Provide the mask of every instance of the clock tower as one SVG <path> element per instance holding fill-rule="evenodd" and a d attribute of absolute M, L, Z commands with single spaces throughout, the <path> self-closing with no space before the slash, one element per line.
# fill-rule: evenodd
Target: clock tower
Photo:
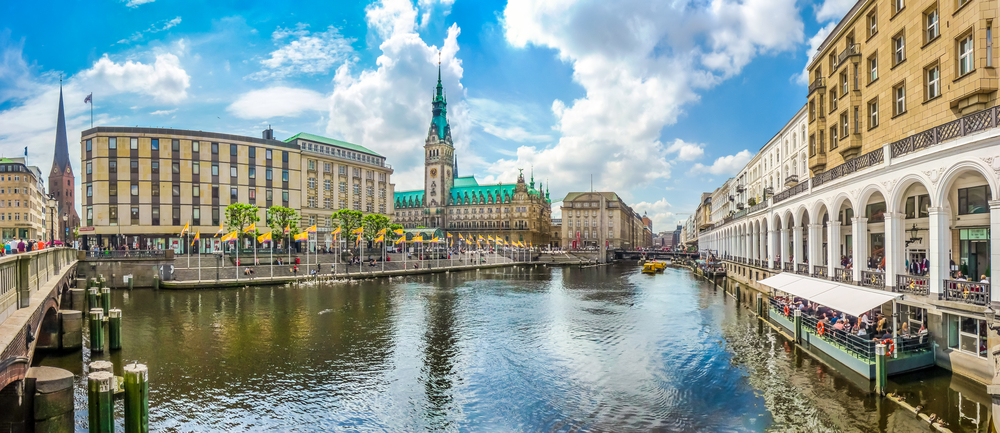
<path fill-rule="evenodd" d="M 424 226 L 431 228 L 444 228 L 447 202 L 455 177 L 454 168 L 455 154 L 450 128 L 447 118 L 447 103 L 441 79 L 440 58 L 439 61 L 438 81 L 432 100 L 432 118 L 424 147 L 425 153 L 425 163 Z"/>

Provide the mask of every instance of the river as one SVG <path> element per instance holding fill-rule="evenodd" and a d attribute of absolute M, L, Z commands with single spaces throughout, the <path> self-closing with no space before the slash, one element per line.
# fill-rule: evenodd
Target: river
<path fill-rule="evenodd" d="M 325 283 L 229 290 L 169 291 L 114 291 L 112 305 L 123 310 L 123 350 L 92 355 L 90 351 L 36 357 L 36 363 L 66 368 L 78 375 L 76 429 L 85 432 L 87 420 L 84 365 L 91 360 L 112 359 L 120 376 L 122 363 L 140 362 L 149 365 L 151 431 L 698 431 L 710 432 L 805 431 L 930 432 L 929 425 L 890 402 L 868 395 L 864 380 L 842 374 L 797 349 L 718 288 L 694 278 L 687 270 L 670 268 L 662 275 L 642 275 L 634 265 L 584 268 L 509 268 L 358 282 Z M 990 413 L 985 387 L 938 368 L 891 378 L 890 389 L 924 404 L 927 410 L 945 417 L 953 431 L 987 431 Z M 123 407 L 117 403 L 120 432 Z"/>

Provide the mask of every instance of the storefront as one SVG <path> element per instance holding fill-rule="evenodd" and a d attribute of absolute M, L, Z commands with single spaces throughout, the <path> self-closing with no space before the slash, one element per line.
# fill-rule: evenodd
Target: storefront
<path fill-rule="evenodd" d="M 960 258 L 959 266 L 961 272 L 971 280 L 979 280 L 980 276 L 985 275 L 989 276 L 990 250 L 989 240 L 990 238 L 989 228 L 971 228 L 959 230 Z"/>

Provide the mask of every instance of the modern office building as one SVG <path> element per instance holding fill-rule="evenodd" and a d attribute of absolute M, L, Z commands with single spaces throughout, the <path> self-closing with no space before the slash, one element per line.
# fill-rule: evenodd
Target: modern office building
<path fill-rule="evenodd" d="M 563 200 L 562 209 L 562 218 L 561 243 L 564 249 L 576 249 L 601 246 L 612 249 L 632 249 L 652 246 L 652 235 L 640 216 L 614 192 L 570 192 Z"/>

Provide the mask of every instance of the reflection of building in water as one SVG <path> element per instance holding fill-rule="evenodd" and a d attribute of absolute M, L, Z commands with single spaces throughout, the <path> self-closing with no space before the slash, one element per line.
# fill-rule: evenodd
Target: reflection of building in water
<path fill-rule="evenodd" d="M 455 318 L 456 295 L 449 291 L 437 291 L 426 300 L 427 330 L 424 337 L 424 352 L 425 356 L 422 381 L 424 386 L 426 398 L 425 418 L 430 424 L 431 430 L 443 430 L 452 427 L 449 415 L 456 411 L 451 378 L 455 375 L 454 367 L 458 340 L 456 329 L 458 325 Z"/>

